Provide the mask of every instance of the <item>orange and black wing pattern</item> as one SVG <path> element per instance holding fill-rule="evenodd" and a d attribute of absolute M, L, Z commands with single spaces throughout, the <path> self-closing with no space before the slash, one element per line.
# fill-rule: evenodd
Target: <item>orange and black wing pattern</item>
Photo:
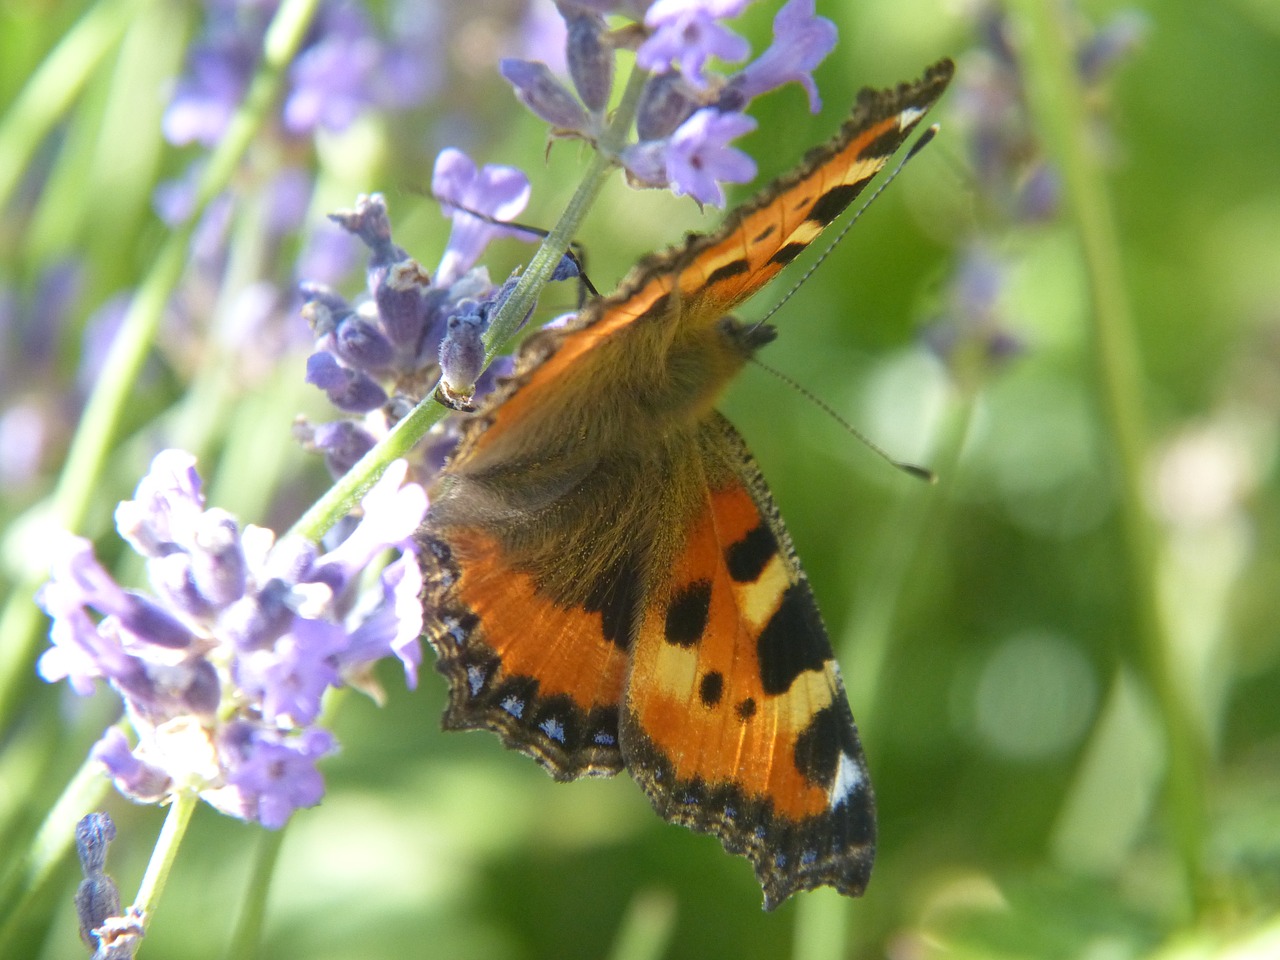
<path fill-rule="evenodd" d="M 847 895 L 860 895 L 869 877 L 875 850 L 875 807 L 865 762 L 833 652 L 811 591 L 764 482 L 739 435 L 723 416 L 711 417 L 702 431 L 707 499 L 664 592 L 652 594 L 632 648 L 621 734 L 623 759 L 662 817 L 718 836 L 727 850 L 751 858 L 770 910 L 795 891 L 829 884 Z"/>
<path fill-rule="evenodd" d="M 752 860 L 770 909 L 796 891 L 826 885 L 856 896 L 867 884 L 875 849 L 875 807 L 858 736 L 817 605 L 766 487 L 738 434 L 711 406 L 725 384 L 773 330 L 726 319 L 725 313 L 757 291 L 820 235 L 887 163 L 949 83 L 953 66 L 943 60 L 916 83 L 860 94 L 852 116 L 835 138 L 729 216 L 719 230 L 642 260 L 613 296 L 593 302 L 568 326 L 535 334 L 522 347 L 515 371 L 462 426 L 462 440 L 431 491 L 432 505 L 418 537 L 424 573 L 425 634 L 450 685 L 446 728 L 492 730 L 563 780 L 629 770 L 664 818 L 717 836 L 726 848 Z"/>

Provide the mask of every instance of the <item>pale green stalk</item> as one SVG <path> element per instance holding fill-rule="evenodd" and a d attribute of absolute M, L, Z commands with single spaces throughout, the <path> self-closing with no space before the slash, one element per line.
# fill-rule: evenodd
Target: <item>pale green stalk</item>
<path fill-rule="evenodd" d="M 188 789 L 174 795 L 135 900 L 132 905 L 141 918 L 144 930 L 150 923 L 155 914 L 157 904 L 165 886 L 198 799 L 197 795 Z"/>
<path fill-rule="evenodd" d="M 641 891 L 633 897 L 619 927 L 612 949 L 609 954 L 609 960 L 658 960 L 666 954 L 670 946 L 677 916 L 677 904 L 675 898 L 667 893 L 656 891 Z"/>
<path fill-rule="evenodd" d="M 1156 531 L 1146 505 L 1142 481 L 1148 449 L 1143 373 L 1122 267 L 1122 251 L 1103 170 L 1090 144 L 1088 118 L 1069 42 L 1072 32 L 1064 6 L 1039 0 L 1018 0 L 1012 6 L 1021 13 L 1029 44 L 1025 66 L 1032 108 L 1067 187 L 1067 199 L 1090 283 L 1092 332 L 1096 362 L 1098 401 L 1111 447 L 1133 607 L 1131 658 L 1140 665 L 1157 700 L 1166 742 L 1168 765 L 1164 805 L 1189 895 L 1204 905 L 1203 848 L 1207 818 L 1204 792 L 1207 745 L 1192 719 L 1194 711 L 1176 674 L 1170 636 L 1157 598 Z"/>

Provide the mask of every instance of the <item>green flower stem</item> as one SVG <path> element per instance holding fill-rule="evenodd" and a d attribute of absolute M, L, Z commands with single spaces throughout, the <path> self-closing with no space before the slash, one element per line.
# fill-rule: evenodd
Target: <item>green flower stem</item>
<path fill-rule="evenodd" d="M 1091 149 L 1086 111 L 1067 39 L 1072 35 L 1060 5 L 1036 0 L 1018 0 L 1013 5 L 1022 15 L 1028 39 L 1027 77 L 1033 109 L 1066 184 L 1068 200 L 1091 285 L 1093 330 L 1100 404 L 1107 425 L 1120 487 L 1120 509 L 1134 609 L 1135 660 L 1140 663 L 1158 704 L 1166 742 L 1168 766 L 1165 788 L 1166 811 L 1190 896 L 1204 905 L 1203 846 L 1207 817 L 1204 792 L 1207 749 L 1202 732 L 1195 726 L 1193 705 L 1178 678 L 1169 633 L 1163 619 L 1157 591 L 1156 532 L 1146 507 L 1142 483 L 1147 444 L 1141 361 L 1125 285 L 1115 219 L 1101 169 Z"/>
<path fill-rule="evenodd" d="M 149 925 L 169 875 L 198 799 L 194 791 L 184 790 L 174 796 L 133 905 L 134 909 L 139 912 L 144 929 Z"/>
<path fill-rule="evenodd" d="M 631 127 L 646 74 L 636 69 L 631 75 L 622 100 L 593 157 L 592 163 L 558 223 L 543 241 L 510 296 L 495 315 L 486 334 L 486 367 L 498 355 L 535 305 L 540 290 L 549 281 L 613 167 L 616 156 Z M 351 513 L 391 462 L 408 454 L 429 429 L 449 411 L 435 400 L 432 388 L 421 402 L 322 496 L 293 526 L 288 533 L 317 540 L 341 518 Z"/>
<path fill-rule="evenodd" d="M 28 81 L 0 122 L 0 209 L 6 209 L 14 191 L 40 145 L 58 120 L 65 114 L 91 75 L 109 52 L 116 48 L 129 25 L 139 17 L 143 8 L 155 0 L 102 0 L 83 15 L 50 53 Z"/>
<path fill-rule="evenodd" d="M 259 946 L 266 915 L 270 884 L 285 836 L 285 828 L 262 831 L 253 860 L 249 880 L 245 887 L 240 914 L 224 960 L 252 960 L 262 955 Z"/>
<path fill-rule="evenodd" d="M 76 825 L 86 812 L 101 804 L 110 784 L 99 762 L 86 759 L 47 814 L 26 851 L 13 857 L 11 862 L 5 863 L 0 889 L 0 943 L 12 944 L 18 941 L 17 932 L 31 917 L 34 903 L 43 900 L 45 889 L 74 843 Z M 127 727 L 122 723 L 119 728 L 127 732 Z"/>
<path fill-rule="evenodd" d="M 246 96 L 220 144 L 212 154 L 198 188 L 196 206 L 190 220 L 170 234 L 130 304 L 118 334 L 113 341 L 73 439 L 52 502 L 49 526 L 75 530 L 81 526 L 94 497 L 100 491 L 106 458 L 115 445 L 120 419 L 153 343 L 165 307 L 181 277 L 187 261 L 192 235 L 208 203 L 228 186 L 240 161 L 278 99 L 286 70 L 300 46 L 320 0 L 284 0 L 264 40 L 264 58 Z M 47 573 L 38 569 L 14 589 L 0 618 L 0 695 L 0 726 L 12 715 L 19 686 L 29 672 L 40 616 L 30 600 Z"/>

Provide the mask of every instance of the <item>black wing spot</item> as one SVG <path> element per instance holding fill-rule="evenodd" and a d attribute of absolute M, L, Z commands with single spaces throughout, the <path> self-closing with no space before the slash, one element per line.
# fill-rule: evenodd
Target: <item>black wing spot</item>
<path fill-rule="evenodd" d="M 862 155 L 868 158 L 886 158 L 893 154 L 899 147 L 909 131 L 902 130 L 897 127 L 892 127 L 879 136 L 868 145 Z"/>
<path fill-rule="evenodd" d="M 803 252 L 808 245 L 807 243 L 794 242 L 786 244 L 782 247 L 771 257 L 769 262 L 779 264 L 784 266 L 788 264 Z"/>
<path fill-rule="evenodd" d="M 809 212 L 807 219 L 825 226 L 837 217 L 859 193 L 865 181 L 852 184 L 839 185 L 829 190 L 820 197 Z"/>
<path fill-rule="evenodd" d="M 723 694 L 724 682 L 723 675 L 717 671 L 712 671 L 704 674 L 699 687 L 699 697 L 704 706 L 715 707 L 719 702 Z"/>
<path fill-rule="evenodd" d="M 715 269 L 707 278 L 706 285 L 710 286 L 723 281 L 749 272 L 750 268 L 745 259 L 738 259 Z"/>
<path fill-rule="evenodd" d="M 672 599 L 667 608 L 665 627 L 665 638 L 668 643 L 687 648 L 693 646 L 701 639 L 708 622 L 712 585 L 709 580 L 698 580 L 686 586 Z"/>
<path fill-rule="evenodd" d="M 829 657 L 829 646 L 819 613 L 810 593 L 800 584 L 792 584 L 784 593 L 782 601 L 765 626 L 757 642 L 757 647 L 763 690 L 770 695 L 778 695 L 786 692 L 798 676 L 805 671 L 822 669 Z"/>
<path fill-rule="evenodd" d="M 756 714 L 756 702 L 753 698 L 748 697 L 738 703 L 735 708 L 735 712 L 740 721 L 747 722 Z"/>
<path fill-rule="evenodd" d="M 836 709 L 834 702 L 818 711 L 798 737 L 794 749 L 794 760 L 796 768 L 808 781 L 829 790 L 834 780 L 841 752 L 857 757 L 859 750 L 852 733 L 852 719 Z"/>
<path fill-rule="evenodd" d="M 762 524 L 753 529 L 742 539 L 730 546 L 725 553 L 726 564 L 733 581 L 740 583 L 753 583 L 758 579 L 778 551 L 777 541 L 766 525 Z"/>
<path fill-rule="evenodd" d="M 775 224 L 771 224 L 752 239 L 753 244 L 757 244 L 762 242 L 774 233 L 777 229 Z"/>

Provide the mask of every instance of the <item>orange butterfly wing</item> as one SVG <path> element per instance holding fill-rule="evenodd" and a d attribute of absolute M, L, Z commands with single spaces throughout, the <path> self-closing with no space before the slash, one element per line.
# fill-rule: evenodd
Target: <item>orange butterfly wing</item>
<path fill-rule="evenodd" d="M 432 507 L 419 535 L 425 578 L 426 632 L 451 687 L 446 728 L 491 729 L 563 780 L 630 769 L 663 817 L 718 836 L 728 850 L 751 858 L 771 908 L 795 891 L 825 884 L 855 895 L 865 886 L 874 852 L 874 806 L 857 735 L 817 607 L 763 482 L 736 432 L 712 407 L 721 390 L 773 330 L 739 324 L 724 314 L 775 276 L 849 204 L 898 149 L 945 88 L 953 68 L 944 60 L 914 84 L 860 94 L 853 115 L 834 139 L 731 215 L 719 230 L 642 261 L 614 295 L 592 303 L 570 326 L 533 335 L 521 349 L 516 371 L 463 426 L 463 439 L 432 490 Z"/>
<path fill-rule="evenodd" d="M 751 858 L 771 909 L 797 890 L 828 884 L 849 895 L 860 895 L 869 877 L 875 848 L 875 808 L 865 762 L 833 653 L 810 589 L 767 488 L 737 431 L 721 416 L 710 418 L 701 437 L 708 499 L 665 590 L 651 597 L 633 647 L 620 736 L 626 765 L 664 818 L 719 836 L 728 851 Z"/>

